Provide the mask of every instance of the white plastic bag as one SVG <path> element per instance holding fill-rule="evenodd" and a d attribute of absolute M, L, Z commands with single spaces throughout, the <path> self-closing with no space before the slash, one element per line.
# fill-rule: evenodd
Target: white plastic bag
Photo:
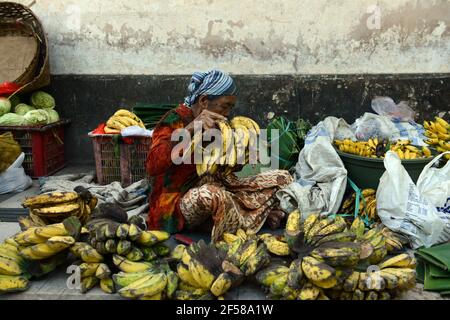
<path fill-rule="evenodd" d="M 357 139 L 361 141 L 367 141 L 371 138 L 376 137 L 383 139 L 387 139 L 391 141 L 404 140 L 410 140 L 413 145 L 421 146 L 425 146 L 424 139 L 426 139 L 423 126 L 419 125 L 414 122 L 408 122 L 392 121 L 390 117 L 369 113 L 365 113 L 362 117 L 358 118 L 351 127 L 354 132 Z"/>
<path fill-rule="evenodd" d="M 135 136 L 151 137 L 153 132 L 144 128 L 137 126 L 130 126 L 121 130 L 121 133 L 122 137 Z"/>
<path fill-rule="evenodd" d="M 29 188 L 32 184 L 32 179 L 26 175 L 22 165 L 25 157 L 25 153 L 21 153 L 14 163 L 5 171 L 0 175 L 0 194 L 10 193 L 17 192 L 21 192 Z"/>
<path fill-rule="evenodd" d="M 371 105 L 373 110 L 378 114 L 382 116 L 388 116 L 392 121 L 409 122 L 414 121 L 415 115 L 415 111 L 409 107 L 406 101 L 401 101 L 398 105 L 389 97 L 375 97 L 372 101 Z"/>
<path fill-rule="evenodd" d="M 450 162 L 449 160 L 443 168 L 437 168 L 432 166 L 441 159 L 444 154 L 450 154 L 450 152 L 447 152 L 438 156 L 425 167 L 418 179 L 417 186 L 420 191 L 437 209 L 440 214 L 442 219 L 450 219 Z"/>
<path fill-rule="evenodd" d="M 448 219 L 443 219 L 434 204 L 425 195 L 429 191 L 420 189 L 416 186 L 403 166 L 400 159 L 396 153 L 390 151 L 386 153 L 384 161 L 386 171 L 381 178 L 377 192 L 377 208 L 378 214 L 383 224 L 392 230 L 408 236 L 414 249 L 424 246 L 429 247 L 436 244 L 445 242 L 450 239 L 450 224 L 447 223 Z M 426 187 L 425 181 L 430 181 L 424 177 L 429 176 L 432 163 L 422 172 L 422 188 Z M 428 186 L 435 186 L 442 177 L 437 178 L 431 178 L 432 182 Z M 450 176 L 446 176 L 446 181 L 450 180 Z"/>

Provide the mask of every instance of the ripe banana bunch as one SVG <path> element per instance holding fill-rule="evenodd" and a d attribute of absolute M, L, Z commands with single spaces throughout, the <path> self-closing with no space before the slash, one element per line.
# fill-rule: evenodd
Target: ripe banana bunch
<path fill-rule="evenodd" d="M 197 172 L 199 176 L 207 174 L 215 174 L 219 168 L 219 166 L 223 167 L 223 172 L 227 175 L 231 174 L 234 170 L 236 164 L 247 164 L 249 161 L 249 148 L 256 148 L 257 138 L 260 132 L 259 125 L 253 120 L 246 117 L 239 116 L 232 119 L 229 123 L 225 121 L 217 121 L 217 125 L 221 132 L 222 142 L 222 146 L 212 149 L 211 153 L 204 155 L 202 163 L 196 165 Z M 199 144 L 199 140 L 201 140 L 201 136 L 196 136 L 192 144 L 191 149 L 195 149 L 195 146 Z"/>
<path fill-rule="evenodd" d="M 420 158 L 427 158 L 432 157 L 432 153 L 430 149 L 424 146 L 422 148 L 411 145 L 411 141 L 407 140 L 398 140 L 395 144 L 391 142 L 390 150 L 397 153 L 400 159 L 405 160 L 412 160 Z"/>
<path fill-rule="evenodd" d="M 20 255 L 20 251 L 22 247 L 16 242 L 15 242 L 13 238 L 9 238 L 4 242 L 0 244 L 0 275 L 4 278 L 0 282 L 4 284 L 3 288 L 0 284 L 0 292 L 14 289 L 15 280 L 19 280 L 21 279 L 16 277 L 25 277 L 27 280 L 29 276 L 27 272 L 27 261 Z M 17 282 L 18 288 L 17 286 L 18 291 L 22 286 L 19 286 L 19 282 Z M 14 278 L 5 278 L 8 276 Z"/>
<path fill-rule="evenodd" d="M 430 145 L 434 146 L 439 153 L 443 153 L 450 150 L 450 124 L 443 119 L 439 117 L 435 117 L 435 121 L 425 121 L 424 124 L 425 131 L 425 135 L 428 139 L 425 142 Z M 446 155 L 445 158 L 450 161 L 450 155 Z"/>
<path fill-rule="evenodd" d="M 81 287 L 80 289 L 81 293 L 85 293 L 96 286 L 98 284 L 103 292 L 110 294 L 116 293 L 116 288 L 111 276 L 112 272 L 107 264 L 99 262 L 87 262 L 79 261 L 78 266 L 80 270 L 81 280 Z"/>
<path fill-rule="evenodd" d="M 75 192 L 55 192 L 43 194 L 37 196 L 26 198 L 22 204 L 22 206 L 29 209 L 30 213 L 30 217 L 36 216 L 41 218 L 45 223 L 60 222 L 66 218 L 72 216 L 78 217 L 83 224 L 86 223 L 97 204 L 98 199 L 90 194 L 90 192 L 84 189 L 84 191 L 79 193 Z"/>
<path fill-rule="evenodd" d="M 366 217 L 372 221 L 379 221 L 379 218 L 377 214 L 376 199 L 376 190 L 368 188 L 369 189 L 363 189 L 361 193 L 363 198 L 359 201 L 358 215 L 362 217 Z M 355 211 L 356 202 L 356 198 L 357 194 L 353 192 L 348 198 L 344 200 L 340 211 L 346 213 L 353 214 Z"/>
<path fill-rule="evenodd" d="M 118 293 L 123 297 L 127 298 L 145 300 L 175 299 L 175 293 L 179 285 L 179 279 L 176 272 L 172 271 L 167 263 L 162 263 L 162 264 L 149 267 L 142 271 L 128 272 L 119 272 L 112 277 L 115 284 L 119 289 Z"/>
<path fill-rule="evenodd" d="M 190 247 L 180 246 L 176 247 L 172 253 L 172 258 L 178 261 L 177 268 L 177 273 L 180 280 L 178 288 L 173 297 L 178 300 L 208 300 L 221 297 L 229 290 L 242 282 L 244 275 L 240 268 L 229 261 L 227 256 L 228 244 L 222 242 L 227 246 L 218 248 L 212 244 L 206 245 L 202 240 L 189 246 Z M 250 265 L 248 253 L 254 247 L 249 245 L 246 250 L 242 251 L 246 256 L 242 258 L 243 263 L 242 267 L 246 266 L 247 269 Z M 237 251 L 237 245 L 232 249 Z"/>
<path fill-rule="evenodd" d="M 407 140 L 399 140 L 395 142 L 380 141 L 378 138 L 372 138 L 367 141 L 353 141 L 349 139 L 339 140 L 335 140 L 334 143 L 340 151 L 364 157 L 375 158 L 384 158 L 386 151 L 389 150 L 396 152 L 401 160 L 410 160 L 431 157 L 432 155 L 431 150 L 427 147 L 422 147 L 422 148 L 411 145 L 411 141 Z"/>
<path fill-rule="evenodd" d="M 270 241 L 271 247 L 275 252 L 275 247 L 279 241 L 280 244 L 283 243 L 275 238 L 269 240 L 269 235 L 256 236 L 256 235 L 249 232 L 248 233 L 239 228 L 235 235 L 227 233 L 224 234 L 224 243 L 215 244 L 226 253 L 226 260 L 232 264 L 240 270 L 244 276 L 250 276 L 254 274 L 259 270 L 267 266 L 271 260 L 270 252 L 267 245 Z"/>
<path fill-rule="evenodd" d="M 121 130 L 127 127 L 132 126 L 138 126 L 142 128 L 145 128 L 144 124 L 140 118 L 133 113 L 129 111 L 124 109 L 120 109 L 114 113 L 114 115 L 109 118 L 104 129 L 105 133 L 112 134 L 120 134 Z"/>

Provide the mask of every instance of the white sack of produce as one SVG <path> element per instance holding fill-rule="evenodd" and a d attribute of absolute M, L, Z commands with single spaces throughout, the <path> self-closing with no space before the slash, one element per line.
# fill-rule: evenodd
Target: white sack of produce
<path fill-rule="evenodd" d="M 346 187 L 347 177 L 347 172 L 340 158 L 332 145 L 334 139 L 354 136 L 345 120 L 332 117 L 328 117 L 310 130 L 305 140 L 305 148 L 300 152 L 298 162 L 295 167 L 294 177 L 297 180 L 285 188 L 277 192 L 277 196 L 280 201 L 281 208 L 287 212 L 291 212 L 298 208 L 305 219 L 309 214 L 319 212 L 325 216 L 337 212 L 341 204 Z"/>
<path fill-rule="evenodd" d="M 7 170 L 0 174 L 0 194 L 10 193 L 15 192 L 21 192 L 29 188 L 32 184 L 32 179 L 26 175 L 22 165 L 26 154 L 22 153 L 11 166 Z"/>
<path fill-rule="evenodd" d="M 428 247 L 450 240 L 450 211 L 447 203 L 450 196 L 450 161 L 442 169 L 432 168 L 433 164 L 443 156 L 441 154 L 425 167 L 418 180 L 418 185 L 416 186 L 403 166 L 400 159 L 396 153 L 388 151 L 384 161 L 386 171 L 381 178 L 377 193 L 377 212 L 384 225 L 390 229 L 405 234 L 411 241 L 414 249 L 424 246 Z"/>

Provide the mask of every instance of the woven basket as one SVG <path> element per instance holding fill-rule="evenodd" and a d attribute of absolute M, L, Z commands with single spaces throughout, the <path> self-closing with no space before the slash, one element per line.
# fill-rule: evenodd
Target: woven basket
<path fill-rule="evenodd" d="M 0 2 L 0 37 L 13 35 L 22 36 L 32 36 L 36 38 L 39 45 L 34 58 L 23 74 L 14 81 L 22 86 L 20 93 L 32 92 L 50 84 L 50 72 L 48 52 L 48 41 L 41 23 L 30 9 L 20 4 L 12 2 Z"/>

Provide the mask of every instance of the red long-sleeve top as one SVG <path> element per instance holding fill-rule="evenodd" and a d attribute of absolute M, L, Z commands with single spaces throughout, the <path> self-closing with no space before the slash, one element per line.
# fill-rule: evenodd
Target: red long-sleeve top
<path fill-rule="evenodd" d="M 182 230 L 184 225 L 184 219 L 180 211 L 179 204 L 181 197 L 197 182 L 198 178 L 194 164 L 183 164 L 175 165 L 172 161 L 171 156 L 173 147 L 177 142 L 171 141 L 172 133 L 177 129 L 184 128 L 194 119 L 192 110 L 181 103 L 178 107 L 170 111 L 165 115 L 154 129 L 151 148 L 146 161 L 146 169 L 148 173 L 153 179 L 152 191 L 150 197 L 150 208 L 148 218 L 148 224 L 150 229 L 158 229 L 173 233 Z"/>

